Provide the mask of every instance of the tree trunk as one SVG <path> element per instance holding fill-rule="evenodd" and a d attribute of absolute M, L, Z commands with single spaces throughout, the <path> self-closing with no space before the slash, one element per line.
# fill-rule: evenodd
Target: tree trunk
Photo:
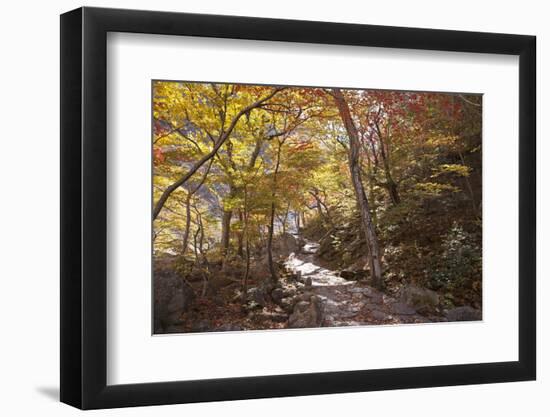
<path fill-rule="evenodd" d="M 196 258 L 196 262 L 200 269 L 201 274 L 203 279 L 203 284 L 201 293 L 201 297 L 205 297 L 207 293 L 209 283 L 208 272 L 208 262 L 203 248 L 204 244 L 204 227 L 201 214 L 198 209 L 194 207 L 196 214 L 198 223 L 198 227 L 200 231 L 199 238 L 198 246 L 198 250 L 200 255 L 200 263 L 198 257 Z"/>
<path fill-rule="evenodd" d="M 281 150 L 284 143 L 284 140 L 278 142 L 277 156 L 275 169 L 273 175 L 272 196 L 270 212 L 270 220 L 268 228 L 267 250 L 268 254 L 268 264 L 272 279 L 276 283 L 278 280 L 277 271 L 276 271 L 273 260 L 273 252 L 272 247 L 274 231 L 275 206 L 275 202 L 277 181 L 277 175 L 279 170 L 280 164 Z"/>
<path fill-rule="evenodd" d="M 221 237 L 222 255 L 225 258 L 228 254 L 229 250 L 230 236 L 230 231 L 232 214 L 232 210 L 224 210 L 222 220 L 222 235 Z"/>
<path fill-rule="evenodd" d="M 189 190 L 186 199 L 185 203 L 186 213 L 186 222 L 183 239 L 182 240 L 182 253 L 184 256 L 188 246 L 189 235 L 190 231 L 191 213 L 191 199 L 194 194 L 200 189 L 206 180 L 211 168 L 213 159 L 210 162 L 202 177 L 200 181 L 197 185 L 193 190 Z"/>
<path fill-rule="evenodd" d="M 237 234 L 237 255 L 242 259 L 244 254 L 243 249 L 243 230 L 239 230 L 236 234 Z M 239 221 L 242 225 L 239 227 L 243 227 L 243 214 L 241 209 L 239 209 L 238 213 Z"/>
<path fill-rule="evenodd" d="M 194 235 L 193 246 L 194 253 L 195 257 L 195 264 L 198 265 L 200 264 L 198 246 L 198 241 L 201 227 L 197 225 L 197 229 Z"/>
<path fill-rule="evenodd" d="M 370 202 L 371 212 L 371 216 L 375 229 L 378 223 L 376 209 L 376 203 L 374 189 L 374 180 L 373 182 L 374 170 L 376 167 L 377 161 L 374 155 L 375 161 L 373 169 L 373 163 L 368 155 L 369 151 L 368 147 L 364 147 L 367 154 L 367 178 L 369 179 L 368 184 L 369 190 L 368 194 L 368 198 Z M 375 148 L 371 148 L 373 153 Z M 369 139 L 372 140 L 372 138 Z"/>
<path fill-rule="evenodd" d="M 248 203 L 247 186 L 245 183 L 244 190 L 244 215 L 243 213 L 244 221 L 244 225 L 243 230 L 245 246 L 245 257 L 246 261 L 244 274 L 243 278 L 242 289 L 242 303 L 245 304 L 247 300 L 248 282 L 249 275 L 250 269 L 250 250 L 248 224 Z"/>
<path fill-rule="evenodd" d="M 470 196 L 472 207 L 473 212 L 476 217 L 481 218 L 481 212 L 478 207 L 476 203 L 475 195 L 468 176 L 464 177 L 463 177 L 469 194 Z M 459 152 L 459 156 L 461 160 L 462 165 L 468 167 L 465 161 L 465 159 L 462 153 L 463 152 Z"/>
<path fill-rule="evenodd" d="M 273 252 L 272 248 L 273 238 L 273 230 L 274 224 L 275 206 L 272 202 L 270 212 L 270 223 L 268 227 L 267 249 L 268 257 L 268 264 L 272 280 L 275 282 L 278 280 L 277 273 L 273 261 Z"/>
<path fill-rule="evenodd" d="M 198 224 L 200 229 L 199 248 L 198 248 L 201 255 L 201 257 L 203 261 L 203 264 L 206 260 L 206 257 L 204 253 L 204 240 L 205 236 L 204 231 L 204 226 L 202 221 L 202 217 L 199 211 L 197 210 L 196 209 L 197 214 Z"/>
<path fill-rule="evenodd" d="M 352 119 L 349 108 L 340 89 L 332 89 L 333 96 L 344 126 L 348 134 L 350 143 L 348 154 L 348 162 L 353 186 L 361 216 L 362 225 L 368 246 L 369 250 L 370 273 L 373 285 L 378 288 L 383 288 L 382 271 L 380 257 L 380 252 L 377 235 L 371 217 L 369 204 L 361 179 L 361 174 L 359 160 L 360 141 L 356 127 Z"/>
<path fill-rule="evenodd" d="M 333 225 L 332 218 L 328 207 L 321 199 L 316 191 L 310 191 L 309 193 L 313 196 L 316 202 L 316 206 L 318 213 L 319 217 L 324 221 L 326 220 L 326 221 L 329 225 Z M 326 215 L 325 214 L 322 209 L 324 208 L 325 209 Z"/>
<path fill-rule="evenodd" d="M 190 231 L 191 215 L 191 193 L 189 192 L 187 197 L 185 201 L 186 219 L 185 228 L 183 237 L 182 242 L 182 253 L 184 256 L 187 249 Z"/>
<path fill-rule="evenodd" d="M 392 177 L 387 177 L 388 179 L 388 188 L 390 196 L 391 201 L 394 206 L 398 205 L 401 202 L 397 187 L 397 184 L 390 178 Z"/>
<path fill-rule="evenodd" d="M 377 131 L 380 143 L 380 152 L 382 159 L 383 164 L 387 190 L 393 205 L 395 206 L 401 203 L 396 182 L 394 180 L 391 171 L 389 160 L 389 156 L 386 150 L 386 144 L 384 139 L 380 128 L 376 121 L 376 131 Z"/>

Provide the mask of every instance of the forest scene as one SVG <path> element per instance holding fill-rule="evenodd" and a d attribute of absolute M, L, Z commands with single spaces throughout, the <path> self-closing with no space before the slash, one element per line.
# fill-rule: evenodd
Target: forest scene
<path fill-rule="evenodd" d="M 477 94 L 162 81 L 152 81 L 152 153 L 153 175 L 152 208 L 154 334 L 234 331 L 472 321 L 482 320 L 482 95 Z"/>

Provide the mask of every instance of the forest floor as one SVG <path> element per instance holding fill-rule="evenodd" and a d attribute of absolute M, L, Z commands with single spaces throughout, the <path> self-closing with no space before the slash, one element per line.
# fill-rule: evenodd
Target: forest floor
<path fill-rule="evenodd" d="M 275 329 L 402 324 L 480 320 L 480 311 L 467 307 L 456 308 L 450 313 L 432 302 L 435 292 L 417 287 L 408 288 L 406 292 L 380 291 L 369 285 L 367 280 L 346 279 L 344 271 L 332 271 L 318 255 L 319 243 L 293 236 L 299 244 L 292 253 L 279 263 L 279 282 L 275 285 L 269 281 L 251 282 L 247 294 L 247 302 L 243 303 L 238 279 L 228 280 L 215 293 L 204 297 L 196 296 L 184 312 L 177 313 L 177 317 L 168 325 L 156 328 L 155 333 L 181 333 Z M 195 294 L 200 287 L 200 282 L 196 282 Z"/>

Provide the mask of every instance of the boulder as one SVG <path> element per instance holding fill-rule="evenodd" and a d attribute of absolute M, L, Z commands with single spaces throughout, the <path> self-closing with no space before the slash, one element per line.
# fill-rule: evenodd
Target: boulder
<path fill-rule="evenodd" d="M 378 321 L 384 321 L 388 319 L 389 318 L 389 314 L 379 310 L 374 310 L 370 311 L 370 316 L 374 319 Z"/>
<path fill-rule="evenodd" d="M 248 301 L 252 302 L 258 305 L 259 306 L 264 307 L 267 303 L 267 295 L 264 289 L 259 287 L 253 287 L 248 289 L 247 293 L 247 297 Z"/>
<path fill-rule="evenodd" d="M 309 303 L 313 294 L 310 292 L 306 292 L 300 294 L 295 297 L 296 302 L 302 301 L 307 302 Z"/>
<path fill-rule="evenodd" d="M 451 309 L 446 312 L 446 317 L 448 321 L 477 321 L 482 320 L 482 312 L 473 308 L 469 306 L 461 306 L 463 307 L 458 307 Z"/>
<path fill-rule="evenodd" d="M 285 294 L 283 289 L 278 287 L 278 288 L 273 289 L 271 292 L 271 297 L 274 303 L 275 302 L 276 304 L 280 304 L 282 299 L 284 298 Z"/>
<path fill-rule="evenodd" d="M 174 295 L 170 298 L 166 306 L 166 312 L 170 315 L 174 314 L 178 315 L 188 310 L 190 298 L 187 293 L 181 288 L 175 290 Z"/>
<path fill-rule="evenodd" d="M 268 258 L 267 254 L 261 254 L 254 258 L 254 259 L 250 266 L 250 277 L 255 280 L 260 281 L 269 280 L 271 276 L 268 263 Z"/>
<path fill-rule="evenodd" d="M 402 288 L 399 294 L 400 301 L 414 307 L 419 313 L 429 313 L 435 311 L 440 303 L 440 296 L 434 291 L 424 288 L 412 285 L 409 285 Z"/>
<path fill-rule="evenodd" d="M 296 303 L 294 307 L 294 312 L 297 313 L 303 313 L 307 311 L 310 305 L 310 303 L 306 301 L 300 301 Z"/>
<path fill-rule="evenodd" d="M 214 296 L 218 294 L 220 290 L 231 285 L 236 284 L 236 281 L 220 273 L 214 275 L 209 279 L 208 286 L 208 295 Z"/>
<path fill-rule="evenodd" d="M 402 302 L 398 302 L 390 305 L 393 313 L 395 314 L 404 315 L 412 315 L 416 314 L 416 310 L 413 308 L 408 304 Z"/>
<path fill-rule="evenodd" d="M 279 304 L 282 309 L 287 313 L 292 313 L 293 311 L 294 306 L 295 302 L 295 298 L 293 297 L 285 297 L 283 298 L 282 298 Z"/>
<path fill-rule="evenodd" d="M 357 281 L 360 280 L 366 279 L 368 275 L 368 271 L 367 270 L 359 269 L 360 270 L 345 269 L 340 272 L 339 276 L 347 280 Z"/>
<path fill-rule="evenodd" d="M 324 317 L 324 309 L 320 298 L 316 296 L 311 296 L 309 302 L 305 301 L 299 301 L 294 307 L 294 309 L 288 320 L 288 328 L 302 328 L 319 327 L 322 325 Z"/>
<path fill-rule="evenodd" d="M 161 271 L 156 271 L 154 277 L 154 322 L 155 332 L 160 333 L 166 332 L 168 328 L 179 323 L 181 320 L 182 314 L 188 311 L 196 297 L 192 288 L 178 275 L 174 273 L 168 273 Z"/>
<path fill-rule="evenodd" d="M 378 304 L 383 304 L 384 302 L 384 296 L 382 293 L 378 292 L 373 292 L 369 294 L 365 294 L 366 297 L 368 297 L 368 301 L 369 303 Z"/>
<path fill-rule="evenodd" d="M 278 255 L 282 257 L 287 257 L 291 252 L 296 252 L 300 249 L 300 245 L 298 239 L 294 235 L 287 233 L 275 237 L 273 245 L 274 252 Z"/>

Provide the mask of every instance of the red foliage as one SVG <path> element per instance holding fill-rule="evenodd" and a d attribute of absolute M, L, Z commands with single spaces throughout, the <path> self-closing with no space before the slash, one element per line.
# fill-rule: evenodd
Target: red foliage
<path fill-rule="evenodd" d="M 165 161 L 165 157 L 162 151 L 162 149 L 155 147 L 153 150 L 153 161 L 155 166 L 160 164 L 164 162 Z"/>

